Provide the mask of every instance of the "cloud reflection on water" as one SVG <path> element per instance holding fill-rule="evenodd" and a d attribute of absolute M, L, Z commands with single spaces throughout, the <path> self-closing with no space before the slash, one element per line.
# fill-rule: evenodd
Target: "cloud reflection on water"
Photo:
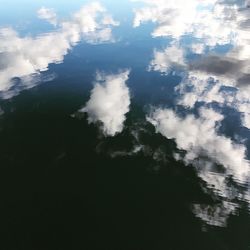
<path fill-rule="evenodd" d="M 29 81 L 22 81 L 26 77 L 33 74 L 39 74 L 40 72 L 48 70 L 49 65 L 53 63 L 61 63 L 72 47 L 82 40 L 86 41 L 88 43 L 94 44 L 114 41 L 112 33 L 112 27 L 120 25 L 107 13 L 107 11 L 101 4 L 94 2 L 84 6 L 77 12 L 73 15 L 71 20 L 67 21 L 58 21 L 55 12 L 49 9 L 43 8 L 38 11 L 39 17 L 58 25 L 55 31 L 34 37 L 29 36 L 21 37 L 13 28 L 0 28 L 0 93 L 3 98 L 10 98 L 18 92 L 16 87 L 14 92 L 12 89 L 15 85 L 13 78 L 20 78 L 23 86 L 21 89 L 33 87 L 34 85 Z"/>
<path fill-rule="evenodd" d="M 228 215 L 236 213 L 238 207 L 237 200 L 249 200 L 249 189 L 241 191 L 236 187 L 249 182 L 249 163 L 247 159 L 247 147 L 244 141 L 221 134 L 220 129 L 227 115 L 221 112 L 228 107 L 241 115 L 242 126 L 250 130 L 250 6 L 249 1 L 193 0 L 135 0 L 131 2 L 140 2 L 147 6 L 135 9 L 134 28 L 138 28 L 146 22 L 153 22 L 156 27 L 151 34 L 153 38 L 161 37 L 172 40 L 167 47 L 152 50 L 152 59 L 148 64 L 148 71 L 154 71 L 164 75 L 170 74 L 174 71 L 181 72 L 182 81 L 175 87 L 175 93 L 177 97 L 174 101 L 175 109 L 167 107 L 154 108 L 148 116 L 148 121 L 154 125 L 157 131 L 169 139 L 174 139 L 178 148 L 187 152 L 183 156 L 175 154 L 176 160 L 195 167 L 200 178 L 207 183 L 207 190 L 213 190 L 220 202 L 216 205 L 204 204 L 194 204 L 193 209 L 195 214 L 209 224 L 219 226 L 225 226 Z M 40 82 L 53 78 L 53 74 L 43 78 L 40 73 L 48 70 L 50 64 L 63 62 L 64 58 L 75 45 L 81 41 L 92 44 L 115 42 L 112 32 L 112 28 L 120 25 L 110 15 L 102 5 L 93 1 L 74 14 L 69 21 L 60 20 L 53 9 L 47 9 L 43 6 L 38 12 L 38 17 L 45 20 L 54 25 L 54 31 L 33 37 L 29 36 L 22 37 L 13 28 L 0 28 L 0 97 L 9 98 L 17 94 L 22 90 L 35 86 Z M 117 75 L 104 75 L 96 80 L 107 84 L 103 86 L 98 84 L 94 87 L 90 100 L 83 111 L 89 113 L 89 122 L 102 121 L 104 134 L 113 136 L 124 129 L 125 114 L 129 111 L 130 99 L 129 91 L 125 83 L 129 76 L 129 70 Z M 144 150 L 144 145 L 139 144 L 130 152 L 119 152 L 112 155 L 132 155 Z M 153 154 L 155 158 L 162 158 L 162 150 Z M 180 107 L 187 112 L 184 116 L 178 112 Z M 231 186 L 227 180 L 231 177 L 236 184 Z M 222 52 L 222 46 L 227 47 L 226 52 Z M 133 72 L 133 64 L 131 60 L 131 72 Z M 186 42 L 188 38 L 192 41 Z"/>
<path fill-rule="evenodd" d="M 153 22 L 156 26 L 152 33 L 152 38 L 163 37 L 171 39 L 171 43 L 163 49 L 155 51 L 149 69 L 165 74 L 177 70 L 181 72 L 182 80 L 175 90 L 179 97 L 175 100 L 176 105 L 180 105 L 188 112 L 197 110 L 197 105 L 202 107 L 199 112 L 201 117 L 197 118 L 191 114 L 182 119 L 177 112 L 166 108 L 155 108 L 147 119 L 156 127 L 156 131 L 169 139 L 175 139 L 178 149 L 183 149 L 187 152 L 185 156 L 177 159 L 196 166 L 198 174 L 221 199 L 221 204 L 212 206 L 195 204 L 193 210 L 195 214 L 209 224 L 219 226 L 225 226 L 229 215 L 235 213 L 237 206 L 235 199 L 247 200 L 250 190 L 233 192 L 234 188 L 228 185 L 227 179 L 232 175 L 235 182 L 244 184 L 248 183 L 250 166 L 246 155 L 247 147 L 239 142 L 235 142 L 219 133 L 218 126 L 225 117 L 220 115 L 220 110 L 230 108 L 241 114 L 242 125 L 250 130 L 250 79 L 249 75 L 250 63 L 250 14 L 249 1 L 194 0 L 190 1 L 179 0 L 175 1 L 152 0 L 132 0 L 136 2 L 142 2 L 146 6 L 135 9 L 134 28 L 137 28 L 147 22 Z M 227 52 L 221 52 L 222 45 L 228 47 Z M 223 166 L 224 172 L 218 171 L 218 164 Z M 184 43 L 188 37 L 192 40 L 188 43 Z M 205 110 L 214 115 L 203 114 Z M 219 110 L 212 111 L 217 104 Z M 196 57 L 188 57 L 189 53 Z M 231 192 L 237 195 L 230 196 Z"/>

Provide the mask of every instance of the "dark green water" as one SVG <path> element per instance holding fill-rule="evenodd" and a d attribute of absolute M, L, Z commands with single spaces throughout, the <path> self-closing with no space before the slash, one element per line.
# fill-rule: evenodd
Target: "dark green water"
<path fill-rule="evenodd" d="M 163 38 L 154 39 L 149 35 L 155 26 L 149 23 L 142 29 L 136 30 L 132 29 L 131 12 L 128 19 L 115 34 L 121 39 L 114 43 L 93 45 L 81 42 L 69 51 L 60 64 L 50 64 L 48 71 L 41 73 L 41 80 L 32 88 L 24 90 L 10 98 L 0 100 L 1 114 L 0 123 L 0 250 L 71 250 L 213 250 L 250 250 L 250 219 L 248 199 L 240 195 L 244 192 L 248 194 L 248 183 L 235 183 L 234 176 L 226 176 L 226 191 L 236 193 L 234 200 L 224 196 L 201 177 L 200 173 L 203 166 L 196 167 L 176 159 L 174 153 L 185 154 L 173 140 L 169 140 L 155 131 L 155 127 L 145 119 L 151 106 L 174 108 L 181 114 L 196 113 L 203 102 L 197 104 L 193 110 L 185 108 L 175 103 L 179 93 L 174 89 L 181 83 L 182 75 L 177 73 L 161 74 L 147 69 L 154 50 L 163 48 L 169 44 L 169 39 Z M 99 124 L 89 124 L 87 120 L 88 116 L 78 112 L 89 100 L 97 69 L 109 73 L 115 73 L 120 69 L 131 69 L 127 83 L 131 94 L 130 110 L 127 114 L 123 131 L 113 137 L 104 137 Z M 250 134 L 248 129 L 241 126 L 239 113 L 233 108 L 222 108 L 218 103 L 212 103 L 212 107 L 221 111 L 226 117 L 219 131 L 227 136 L 245 138 L 244 142 L 248 151 Z M 15 28 L 20 26 L 20 13 L 28 14 L 23 10 L 17 11 L 16 4 L 13 18 L 7 13 L 0 19 L 4 27 L 11 19 Z M 43 31 L 48 31 L 52 26 L 43 26 L 39 21 L 26 24 L 31 30 L 20 29 L 22 34 L 36 34 L 38 26 Z M 211 217 L 207 220 L 198 213 L 194 213 L 194 204 L 201 204 L 205 211 L 208 204 L 211 209 L 206 213 Z M 122 8 L 114 15 L 122 20 L 128 10 Z M 238 205 L 232 211 L 226 206 L 227 202 Z M 62 2 L 60 12 L 66 11 L 68 3 Z M 133 154 L 134 147 L 139 145 L 143 147 L 139 152 Z M 117 5 L 108 1 L 108 6 L 117 9 Z M 223 173 L 223 166 L 218 166 L 219 174 Z M 222 209 L 216 212 L 212 208 L 218 206 Z M 4 9 L 11 11 L 11 7 L 6 5 Z M 190 59 L 195 58 L 194 54 L 189 54 Z M 77 8 L 72 4 L 70 11 Z M 224 53 L 223 48 L 216 49 Z M 215 225 L 222 219 L 221 225 Z M 0 60 L 4 56 L 0 52 Z M 50 81 L 45 80 L 50 77 Z"/>
<path fill-rule="evenodd" d="M 218 228 L 206 225 L 194 216 L 191 209 L 192 203 L 211 204 L 217 202 L 211 193 L 204 191 L 205 185 L 192 167 L 188 167 L 174 160 L 171 151 L 176 148 L 174 143 L 155 133 L 152 125 L 143 123 L 146 131 L 140 134 L 142 143 L 149 147 L 147 154 L 142 153 L 132 156 L 110 157 L 108 152 L 131 149 L 133 138 L 130 133 L 134 123 L 144 121 L 144 114 L 140 105 L 133 102 L 124 132 L 116 137 L 108 139 L 103 137 L 96 126 L 88 124 L 85 116 L 78 120 L 69 116 L 82 105 L 87 95 L 79 91 L 80 85 L 69 85 L 57 80 L 25 92 L 9 101 L 2 102 L 5 112 L 1 119 L 0 149 L 1 155 L 1 225 L 1 249 L 155 249 L 230 249 L 235 250 L 248 249 L 249 244 L 250 218 L 243 204 L 235 216 L 230 216 L 227 228 Z M 153 160 L 152 154 L 160 147 L 166 154 L 158 161 Z"/>

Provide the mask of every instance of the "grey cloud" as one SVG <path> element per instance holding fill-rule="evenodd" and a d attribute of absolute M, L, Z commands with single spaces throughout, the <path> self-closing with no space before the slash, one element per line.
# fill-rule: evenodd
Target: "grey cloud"
<path fill-rule="evenodd" d="M 218 0 L 218 2 L 219 4 L 230 5 L 245 6 L 247 1 L 245 0 Z"/>
<path fill-rule="evenodd" d="M 15 56 L 15 54 L 14 53 L 6 52 L 0 52 L 0 70 L 4 70 L 6 68 L 10 66 L 12 61 Z"/>
<path fill-rule="evenodd" d="M 241 69 L 244 63 L 243 61 L 238 61 L 232 58 L 223 57 L 218 55 L 215 55 L 211 56 L 205 56 L 201 59 L 197 60 L 189 65 L 189 69 L 192 70 L 202 71 L 205 72 L 218 75 L 231 75 L 238 74 L 238 73 Z"/>
<path fill-rule="evenodd" d="M 250 29 L 250 19 L 249 19 L 247 20 L 246 20 L 240 23 L 240 27 L 243 29 Z"/>
<path fill-rule="evenodd" d="M 234 81 L 236 85 L 238 87 L 244 87 L 248 85 L 250 85 L 250 74 L 246 73 L 244 69 L 248 66 L 250 62 L 247 60 L 241 60 L 236 58 L 232 58 L 225 56 L 217 55 L 214 55 L 210 56 L 205 56 L 200 59 L 195 61 L 195 62 L 190 63 L 189 68 L 189 70 L 193 71 L 197 71 L 206 73 L 207 75 L 216 76 L 221 76 L 232 80 L 232 86 Z"/>
<path fill-rule="evenodd" d="M 238 82 L 239 86 L 243 86 L 250 85 L 250 74 L 243 74 L 238 80 Z"/>

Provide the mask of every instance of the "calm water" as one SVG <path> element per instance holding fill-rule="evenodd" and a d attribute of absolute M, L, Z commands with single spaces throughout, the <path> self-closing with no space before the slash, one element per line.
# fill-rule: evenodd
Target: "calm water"
<path fill-rule="evenodd" d="M 188 3 L 183 0 L 169 1 L 125 1 L 104 0 L 99 2 L 85 1 L 34 1 L 0 0 L 0 176 L 1 182 L 0 201 L 0 249 L 48 249 L 155 250 L 159 249 L 170 250 L 245 250 L 250 249 L 250 192 L 249 187 L 250 111 L 250 79 L 249 75 L 250 57 L 250 14 L 249 1 L 239 1 L 193 0 Z"/>

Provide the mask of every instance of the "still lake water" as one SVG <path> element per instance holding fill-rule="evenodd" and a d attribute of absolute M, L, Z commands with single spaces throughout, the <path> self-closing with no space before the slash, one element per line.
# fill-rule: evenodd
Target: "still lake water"
<path fill-rule="evenodd" d="M 249 76 L 250 54 L 249 3 L 245 1 L 203 1 L 193 0 L 187 5 L 184 0 L 170 1 L 124 1 L 104 0 L 99 3 L 88 1 L 34 1 L 0 0 L 0 160 L 1 197 L 0 208 L 0 249 L 64 249 L 185 250 L 194 249 L 243 250 L 250 249 L 250 196 L 249 183 L 250 115 Z M 96 86 L 103 86 L 99 92 Z M 109 89 L 113 81 L 115 86 Z"/>

